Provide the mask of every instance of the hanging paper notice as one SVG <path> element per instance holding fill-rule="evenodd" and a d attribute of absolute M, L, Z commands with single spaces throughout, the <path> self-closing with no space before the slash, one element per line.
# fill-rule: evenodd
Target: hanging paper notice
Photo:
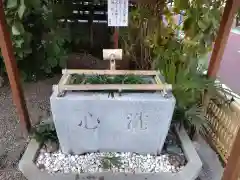
<path fill-rule="evenodd" d="M 130 0 L 108 0 L 108 26 L 113 26 L 117 27 L 122 26 L 128 26 L 128 1 Z"/>

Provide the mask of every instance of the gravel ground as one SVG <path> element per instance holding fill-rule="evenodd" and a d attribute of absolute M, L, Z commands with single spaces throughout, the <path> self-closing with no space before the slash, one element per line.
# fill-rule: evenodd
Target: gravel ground
<path fill-rule="evenodd" d="M 5 87 L 0 88 L 0 180 L 26 180 L 23 176 L 17 169 L 18 162 L 27 145 L 28 139 L 21 137 L 21 128 L 19 124 L 18 117 L 17 113 L 12 101 L 11 88 L 7 85 L 3 86 Z M 32 124 L 36 124 L 42 119 L 49 115 L 49 97 L 51 93 L 52 88 L 52 84 L 54 84 L 58 81 L 59 77 L 56 77 L 49 79 L 35 83 L 25 83 L 23 86 L 25 97 L 27 102 L 27 106 L 29 111 Z"/>

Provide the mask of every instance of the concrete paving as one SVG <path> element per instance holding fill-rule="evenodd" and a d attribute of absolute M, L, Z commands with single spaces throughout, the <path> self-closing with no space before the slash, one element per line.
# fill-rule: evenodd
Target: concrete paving
<path fill-rule="evenodd" d="M 217 154 L 206 142 L 202 137 L 198 136 L 198 138 L 194 140 L 194 142 L 195 148 L 203 164 L 202 171 L 201 171 L 199 176 L 199 180 L 220 180 L 222 176 L 224 170 Z"/>

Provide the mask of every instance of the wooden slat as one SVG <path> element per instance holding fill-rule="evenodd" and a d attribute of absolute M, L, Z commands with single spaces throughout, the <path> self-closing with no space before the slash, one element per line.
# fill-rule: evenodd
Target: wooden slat
<path fill-rule="evenodd" d="M 90 15 L 88 14 L 76 14 L 73 13 L 65 15 L 60 15 L 56 18 L 61 19 L 67 19 L 75 21 L 76 20 L 88 20 Z M 94 14 L 93 17 L 94 20 L 107 20 L 107 15 L 105 14 Z"/>
<path fill-rule="evenodd" d="M 79 91 L 92 91 L 97 90 L 95 91 L 107 90 L 105 91 L 112 90 L 123 90 L 144 91 L 150 91 L 167 90 L 171 90 L 172 88 L 172 86 L 167 84 L 157 85 L 159 84 L 142 84 L 138 85 L 116 84 L 105 84 L 97 85 L 99 84 L 94 85 L 90 84 L 85 84 L 87 85 L 66 85 L 60 86 L 60 89 L 66 91 L 74 91 L 72 90 Z"/>
<path fill-rule="evenodd" d="M 93 10 L 96 11 L 107 11 L 107 4 L 93 5 L 90 4 L 86 5 L 78 4 L 74 4 L 72 8 L 75 10 L 82 11 L 90 11 L 88 10 L 92 8 L 90 7 L 93 7 Z"/>
<path fill-rule="evenodd" d="M 78 5 L 76 6 L 75 4 L 73 8 L 71 7 L 73 10 L 84 11 L 89 11 L 91 8 L 90 9 L 91 5 Z M 101 5 L 93 5 L 93 10 L 96 11 L 102 11 L 107 12 L 107 5 L 103 5 L 105 4 Z M 129 7 L 129 11 L 133 10 L 135 7 Z"/>
<path fill-rule="evenodd" d="M 6 20 L 4 12 L 3 5 L 2 1 L 0 0 L 0 43 L 1 51 L 5 65 L 9 80 L 12 92 L 13 97 L 13 101 L 16 106 L 17 110 L 20 120 L 20 122 L 23 128 L 23 132 L 24 132 L 26 136 L 30 130 L 31 126 L 31 125 L 26 105 L 23 93 L 20 82 L 20 77 L 16 62 L 16 60 L 14 56 L 14 52 L 8 26 L 6 24 Z"/>
<path fill-rule="evenodd" d="M 65 69 L 61 71 L 63 72 L 61 73 L 66 74 L 81 74 L 94 75 L 98 74 L 96 75 L 136 75 L 145 76 L 143 75 L 148 76 L 153 76 L 157 74 L 159 72 L 155 71 L 145 71 L 129 70 L 113 70 L 115 71 L 109 70 L 86 70 L 70 69 Z"/>

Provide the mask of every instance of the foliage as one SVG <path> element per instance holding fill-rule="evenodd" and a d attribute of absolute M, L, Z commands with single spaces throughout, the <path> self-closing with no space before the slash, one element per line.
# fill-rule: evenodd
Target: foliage
<path fill-rule="evenodd" d="M 101 163 L 101 164 L 104 170 L 105 168 L 105 170 L 112 169 L 114 167 L 120 168 L 122 164 L 121 159 L 121 158 L 114 155 L 115 154 L 109 154 L 111 155 L 107 155 L 103 157 L 102 156 Z"/>
<path fill-rule="evenodd" d="M 213 80 L 207 78 L 203 73 L 204 69 L 200 66 L 199 60 L 210 51 L 218 29 L 223 7 L 225 0 L 219 0 L 208 1 L 200 0 L 187 0 L 185 1 L 175 0 L 171 2 L 164 0 L 159 0 L 157 5 L 137 5 L 131 13 L 129 27 L 124 30 L 121 34 L 123 47 L 126 55 L 129 55 L 132 60 L 136 61 L 137 68 L 159 69 L 162 74 L 165 78 L 167 82 L 173 85 L 173 93 L 177 100 L 175 112 L 173 118 L 191 126 L 192 124 L 197 128 L 204 122 L 203 103 L 203 95 L 206 90 L 211 90 L 216 88 L 214 84 Z M 178 23 L 175 16 L 182 13 L 182 22 Z"/>
<path fill-rule="evenodd" d="M 147 83 L 142 77 L 133 75 L 121 75 L 113 76 L 101 75 L 89 76 L 83 75 L 76 74 L 72 75 L 72 84 L 145 84 Z"/>
<path fill-rule="evenodd" d="M 51 122 L 44 122 L 46 123 L 41 123 L 34 128 L 33 133 L 33 138 L 40 143 L 42 143 L 47 142 L 47 141 L 58 142 L 58 139 L 54 124 Z"/>
<path fill-rule="evenodd" d="M 152 67 L 152 60 L 153 62 L 152 55 L 151 45 L 150 47 L 147 41 L 148 41 L 149 35 L 153 35 L 158 33 L 159 31 L 159 23 L 157 22 L 161 22 L 161 18 L 160 16 L 156 16 L 155 7 L 148 5 L 141 5 L 137 4 L 135 9 L 132 10 L 130 14 L 130 19 L 128 27 L 129 28 L 121 29 L 120 28 L 121 44 L 124 50 L 125 55 L 135 64 L 135 68 L 140 69 L 151 69 Z"/>
<path fill-rule="evenodd" d="M 168 49 L 162 50 L 161 48 L 157 49 L 159 52 L 156 58 L 156 65 L 159 69 L 165 78 L 167 82 L 173 85 L 173 93 L 176 99 L 176 107 L 174 115 L 174 120 L 185 122 L 192 124 L 194 124 L 196 128 L 199 128 L 202 123 L 204 119 L 203 104 L 203 96 L 206 90 L 211 90 L 215 88 L 213 80 L 209 79 L 203 74 L 203 70 L 198 66 L 198 61 L 189 57 L 183 61 L 179 59 L 179 55 L 184 53 L 184 43 L 178 43 L 174 49 Z M 165 53 L 169 53 L 170 50 L 172 52 L 167 57 Z"/>
<path fill-rule="evenodd" d="M 54 4 L 50 1 L 42 0 L 8 0 L 4 2 L 5 8 L 6 19 L 10 30 L 13 43 L 14 50 L 17 61 L 21 71 L 22 77 L 25 79 L 33 76 L 35 72 L 51 73 L 52 69 L 59 66 L 64 67 L 67 50 L 65 44 L 70 41 L 69 37 L 69 32 L 68 28 L 59 22 L 55 15 L 53 11 Z"/>
<path fill-rule="evenodd" d="M 170 46 L 175 46 L 177 39 L 176 37 L 184 32 L 185 53 L 180 55 L 183 59 L 186 54 L 191 57 L 198 55 L 206 54 L 210 50 L 218 29 L 223 6 L 224 0 L 207 1 L 201 0 L 187 0 L 183 2 L 179 0 L 175 0 L 172 5 L 165 0 L 159 0 L 157 6 L 156 4 L 152 5 L 137 5 L 131 12 L 129 26 L 121 31 L 122 43 L 126 55 L 127 55 L 136 62 L 138 68 L 148 69 L 152 67 L 154 52 L 155 48 Z M 183 21 L 178 24 L 177 17 L 181 13 L 183 17 Z"/>

